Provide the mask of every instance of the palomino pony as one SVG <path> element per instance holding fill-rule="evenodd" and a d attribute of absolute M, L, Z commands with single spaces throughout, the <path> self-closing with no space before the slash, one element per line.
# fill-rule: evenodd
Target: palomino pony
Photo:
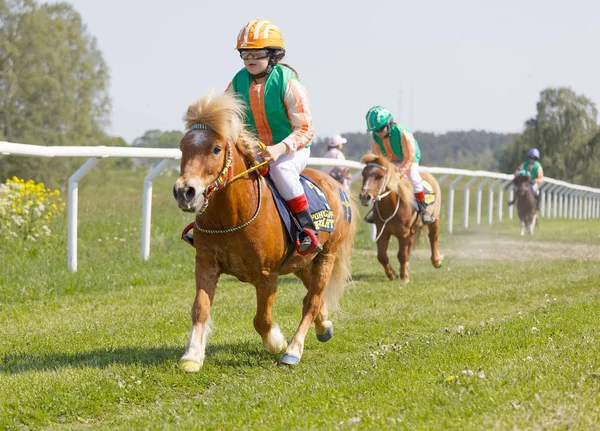
<path fill-rule="evenodd" d="M 411 247 L 415 238 L 419 236 L 421 230 L 428 230 L 431 253 L 431 262 L 436 269 L 442 266 L 442 260 L 438 251 L 439 219 L 441 204 L 441 191 L 439 185 L 433 176 L 425 172 L 421 172 L 422 178 L 431 184 L 435 197 L 435 202 L 430 205 L 429 211 L 436 220 L 432 225 L 424 225 L 416 209 L 412 187 L 406 178 L 398 179 L 397 168 L 384 157 L 371 154 L 367 154 L 360 161 L 366 165 L 362 170 L 363 181 L 360 196 L 361 204 L 365 206 L 373 203 L 375 225 L 377 229 L 377 240 L 378 260 L 384 268 L 386 275 L 391 281 L 399 278 L 388 261 L 387 250 L 391 236 L 396 236 L 399 244 L 400 278 L 405 282 L 409 282 L 409 274 L 408 270 Z"/>
<path fill-rule="evenodd" d="M 257 299 L 254 327 L 261 337 L 265 349 L 274 354 L 285 352 L 278 362 L 293 365 L 299 362 L 303 352 L 305 337 L 313 321 L 319 341 L 328 341 L 333 334 L 332 323 L 328 318 L 328 310 L 335 309 L 350 275 L 350 262 L 356 225 L 356 207 L 340 189 L 340 184 L 324 173 L 309 169 L 305 172 L 321 189 L 327 197 L 334 215 L 334 230 L 330 233 L 321 231 L 318 238 L 324 249 L 320 253 L 303 256 L 294 253 L 290 260 L 285 260 L 290 246 L 287 241 L 286 232 L 265 179 L 255 171 L 249 172 L 255 163 L 254 154 L 259 143 L 244 129 L 242 103 L 230 95 L 220 95 L 215 97 L 205 96 L 188 108 L 185 118 L 187 131 L 180 142 L 182 154 L 181 173 L 172 191 L 181 210 L 196 213 L 193 235 L 196 252 L 195 265 L 196 295 L 192 308 L 192 327 L 185 353 L 181 360 L 182 370 L 189 372 L 198 372 L 204 362 L 210 310 L 220 274 L 230 274 L 255 286 Z M 272 309 L 278 286 L 278 276 L 294 273 L 308 290 L 303 302 L 301 321 L 289 345 L 272 316 Z"/>
<path fill-rule="evenodd" d="M 526 228 L 530 234 L 533 235 L 537 220 L 537 208 L 536 199 L 530 183 L 530 175 L 516 175 L 513 181 L 517 210 L 520 221 L 520 235 L 523 236 Z"/>

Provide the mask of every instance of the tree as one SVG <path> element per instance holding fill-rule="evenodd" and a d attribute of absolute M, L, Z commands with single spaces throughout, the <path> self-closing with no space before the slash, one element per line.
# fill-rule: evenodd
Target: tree
<path fill-rule="evenodd" d="M 110 106 L 108 94 L 109 72 L 94 37 L 89 34 L 79 14 L 68 3 L 60 3 L 39 5 L 32 0 L 0 0 L 0 133 L 5 140 L 46 145 L 101 145 L 106 143 L 108 138 L 102 129 L 107 125 Z M 64 166 L 57 170 L 55 162 L 33 158 L 8 157 L 0 160 L 0 178 L 18 174 L 39 180 L 64 178 L 65 172 L 72 171 L 72 167 Z M 71 165 L 78 162 L 65 163 Z"/>
<path fill-rule="evenodd" d="M 133 146 L 155 148 L 178 148 L 180 140 L 181 140 L 184 134 L 180 131 L 171 131 L 149 130 L 144 133 L 144 135 L 135 139 L 132 144 Z"/>
<path fill-rule="evenodd" d="M 571 88 L 547 88 L 540 93 L 540 99 L 537 104 L 537 116 L 525 122 L 525 130 L 511 145 L 504 154 L 501 163 L 502 170 L 513 172 L 520 163 L 525 159 L 527 151 L 531 148 L 537 148 L 541 151 L 544 174 L 550 177 L 572 182 L 583 181 L 589 184 L 585 179 L 586 175 L 582 175 L 583 170 L 590 168 L 585 159 L 590 151 L 588 147 L 592 139 L 598 132 L 597 109 L 594 103 L 586 96 L 577 94 Z"/>

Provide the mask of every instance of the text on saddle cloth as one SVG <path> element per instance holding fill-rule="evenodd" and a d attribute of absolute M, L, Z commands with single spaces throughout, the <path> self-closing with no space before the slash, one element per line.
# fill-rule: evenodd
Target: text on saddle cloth
<path fill-rule="evenodd" d="M 311 179 L 304 175 L 300 175 L 301 184 L 302 184 L 308 201 L 312 219 L 319 230 L 327 232 L 333 232 L 334 228 L 334 215 L 327 197 L 323 192 Z M 280 196 L 268 174 L 265 178 L 273 193 L 273 198 L 279 214 L 288 234 L 288 240 L 294 244 L 297 230 L 296 224 L 292 218 L 293 217 L 287 206 L 285 200 Z M 348 221 L 351 217 L 351 211 L 349 197 L 344 193 L 346 201 L 344 205 L 344 213 Z M 340 198 L 342 192 L 340 189 Z"/>

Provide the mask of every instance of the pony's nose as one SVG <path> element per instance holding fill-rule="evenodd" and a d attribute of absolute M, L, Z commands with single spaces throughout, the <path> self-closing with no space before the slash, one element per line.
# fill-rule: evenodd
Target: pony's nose
<path fill-rule="evenodd" d="M 360 192 L 359 198 L 362 205 L 365 206 L 369 205 L 369 204 L 371 200 L 371 196 L 366 193 L 362 191 Z"/>
<path fill-rule="evenodd" d="M 180 202 L 188 203 L 193 200 L 196 195 L 196 191 L 194 187 L 184 185 L 180 186 L 175 185 L 173 188 L 173 194 L 175 199 Z"/>

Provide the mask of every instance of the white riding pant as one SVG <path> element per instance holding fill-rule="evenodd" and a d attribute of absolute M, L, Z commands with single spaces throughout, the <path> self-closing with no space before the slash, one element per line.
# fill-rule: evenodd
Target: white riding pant
<path fill-rule="evenodd" d="M 304 148 L 292 154 L 286 154 L 281 156 L 274 162 L 269 165 L 270 176 L 281 196 L 287 201 L 294 199 L 304 194 L 304 189 L 300 182 L 300 173 L 306 168 L 310 154 L 310 148 Z"/>
<path fill-rule="evenodd" d="M 418 167 L 418 163 L 414 162 L 409 169 L 406 174 L 407 177 L 411 183 L 413 187 L 415 194 L 425 191 L 422 184 L 422 179 L 419 172 Z M 393 164 L 398 167 L 402 166 L 402 162 L 392 161 Z"/>

